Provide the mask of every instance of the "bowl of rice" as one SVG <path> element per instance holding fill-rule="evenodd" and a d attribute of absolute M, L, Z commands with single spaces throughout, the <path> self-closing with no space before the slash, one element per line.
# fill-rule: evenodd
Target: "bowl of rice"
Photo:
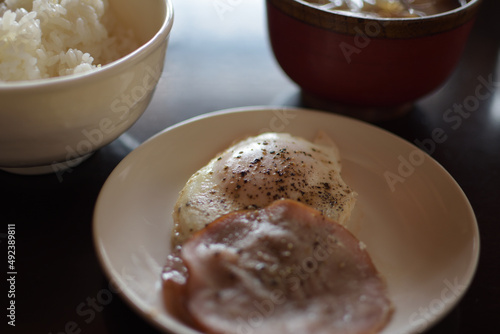
<path fill-rule="evenodd" d="M 76 166 L 98 149 L 114 140 L 127 130 L 146 110 L 162 73 L 169 38 L 173 22 L 173 8 L 170 0 L 150 0 L 146 1 L 126 0 L 0 0 L 0 169 L 19 174 L 32 174 L 55 173 Z"/>

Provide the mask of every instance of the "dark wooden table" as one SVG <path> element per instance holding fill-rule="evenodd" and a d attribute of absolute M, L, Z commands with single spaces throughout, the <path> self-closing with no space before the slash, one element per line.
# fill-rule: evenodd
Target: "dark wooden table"
<path fill-rule="evenodd" d="M 149 137 L 169 126 L 197 115 L 226 108 L 259 105 L 300 105 L 297 99 L 299 89 L 284 74 L 274 60 L 267 37 L 263 0 L 243 1 L 215 0 L 175 0 L 175 20 L 168 51 L 165 69 L 151 105 L 140 120 L 124 135 L 98 152 L 70 173 L 64 173 L 61 180 L 54 175 L 34 176 L 20 176 L 0 172 L 1 226 L 0 232 L 2 268 L 1 290 L 2 327 L 9 333 L 157 333 L 155 329 L 133 312 L 117 293 L 103 300 L 108 283 L 98 263 L 92 240 L 92 215 L 97 196 L 103 184 L 116 165 L 133 149 Z M 459 305 L 429 333 L 494 333 L 500 309 L 500 194 L 500 89 L 497 84 L 500 76 L 500 27 L 498 20 L 500 1 L 486 0 L 459 67 L 441 89 L 417 103 L 411 112 L 401 118 L 376 124 L 412 142 L 430 137 L 434 128 L 447 128 L 447 140 L 435 147 L 432 156 L 446 168 L 464 190 L 476 213 L 481 235 L 481 255 L 477 273 L 471 287 Z M 16 327 L 7 326 L 7 224 L 16 224 Z M 489 78 L 495 83 L 473 111 L 464 116 L 451 127 L 444 117 L 447 110 L 476 96 L 476 87 Z"/>

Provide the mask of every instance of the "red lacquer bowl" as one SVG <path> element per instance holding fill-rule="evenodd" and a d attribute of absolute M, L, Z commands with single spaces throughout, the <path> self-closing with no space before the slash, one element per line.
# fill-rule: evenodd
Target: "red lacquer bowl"
<path fill-rule="evenodd" d="M 480 0 L 470 0 L 467 5 L 441 14 L 416 18 L 362 18 L 321 9 L 300 0 L 267 0 L 267 15 L 269 35 L 275 57 L 286 74 L 301 87 L 303 94 L 311 101 L 331 102 L 339 105 L 375 109 L 381 113 L 399 110 L 435 90 L 447 80 L 458 63 L 478 10 Z"/>

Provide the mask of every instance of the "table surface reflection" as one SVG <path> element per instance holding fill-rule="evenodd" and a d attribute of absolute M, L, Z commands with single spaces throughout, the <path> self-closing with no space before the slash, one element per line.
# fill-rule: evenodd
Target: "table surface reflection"
<path fill-rule="evenodd" d="M 115 293 L 104 305 L 95 301 L 109 285 L 98 263 L 92 240 L 92 215 L 97 196 L 103 184 L 116 165 L 132 150 L 156 133 L 176 123 L 207 112 L 242 106 L 282 105 L 301 106 L 298 87 L 286 77 L 273 58 L 266 32 L 264 1 L 174 0 L 175 18 L 164 71 L 150 106 L 136 124 L 117 140 L 97 152 L 83 164 L 58 178 L 54 175 L 22 177 L 0 171 L 2 219 L 0 234 L 5 273 L 7 224 L 15 224 L 17 240 L 16 327 L 9 327 L 4 314 L 1 326 L 11 333 L 153 333 L 159 332 L 137 315 Z M 500 306 L 500 253 L 497 239 L 500 235 L 498 208 L 500 203 L 500 90 L 495 85 L 491 95 L 450 130 L 446 141 L 436 146 L 431 155 L 454 177 L 468 197 L 475 211 L 481 233 L 481 258 L 473 284 L 457 307 L 428 333 L 490 333 L 489 325 L 495 323 Z M 397 119 L 375 123 L 411 142 L 431 137 L 433 129 L 447 126 L 444 117 L 446 110 L 474 95 L 481 78 L 497 80 L 500 74 L 499 59 L 500 28 L 494 16 L 500 12 L 500 1 L 486 0 L 458 68 L 442 88 L 417 103 L 409 113 Z M 5 314 L 7 297 L 5 288 L 0 299 Z"/>

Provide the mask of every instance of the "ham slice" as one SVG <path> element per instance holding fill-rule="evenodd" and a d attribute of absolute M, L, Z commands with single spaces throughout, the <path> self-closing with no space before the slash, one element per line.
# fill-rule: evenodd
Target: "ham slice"
<path fill-rule="evenodd" d="M 180 249 L 177 257 L 171 256 L 163 274 L 165 297 L 168 308 L 190 325 L 206 333 L 236 333 L 240 334 L 260 333 L 340 333 L 345 334 L 376 333 L 386 325 L 392 312 L 392 305 L 388 297 L 385 283 L 377 271 L 363 244 L 352 235 L 347 229 L 308 206 L 291 200 L 280 200 L 262 209 L 229 213 L 196 233 Z"/>

